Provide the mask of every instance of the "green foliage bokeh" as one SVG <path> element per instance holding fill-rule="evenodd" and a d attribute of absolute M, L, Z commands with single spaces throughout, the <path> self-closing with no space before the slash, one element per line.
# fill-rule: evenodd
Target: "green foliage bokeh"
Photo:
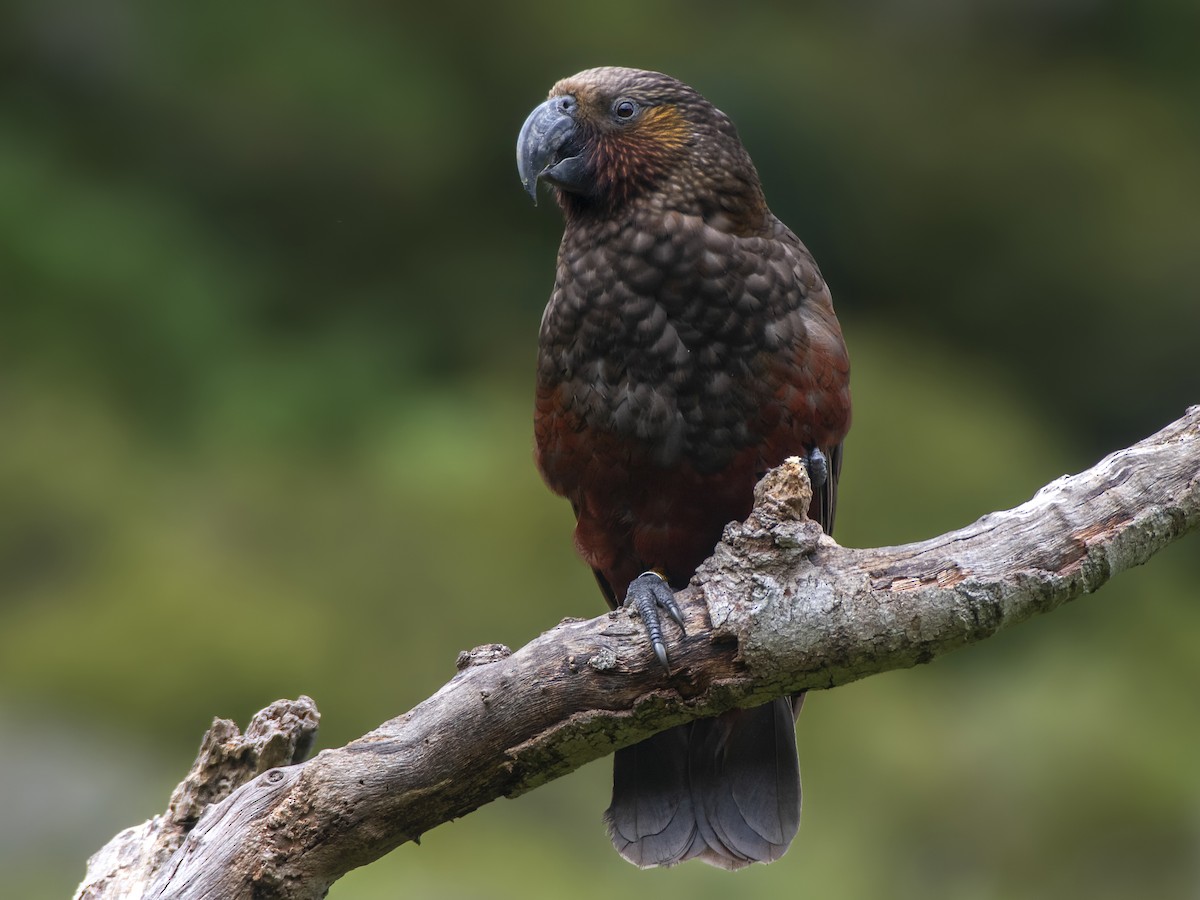
<path fill-rule="evenodd" d="M 339 745 L 420 701 L 451 676 L 457 650 L 494 640 L 518 646 L 562 616 L 599 613 L 603 602 L 570 548 L 570 510 L 541 486 L 530 460 L 531 364 L 560 225 L 551 203 L 532 209 L 516 178 L 512 147 L 522 119 L 556 79 L 593 64 L 629 64 L 668 71 L 697 86 L 737 121 L 776 211 L 810 245 L 832 286 L 854 359 L 855 425 L 847 448 L 837 537 L 847 545 L 884 545 L 927 537 L 1028 498 L 1041 484 L 1149 433 L 1200 400 L 1200 309 L 1194 272 L 1200 253 L 1200 14 L 1194 4 L 883 0 L 805 5 L 617 2 L 574 8 L 529 1 L 470 8 L 349 3 L 163 4 L 17 0 L 0 13 L 0 802 L 0 863 L 8 896 L 63 897 L 82 876 L 84 859 L 118 830 L 161 810 L 213 714 L 241 720 L 275 698 L 310 693 L 324 712 L 321 745 Z M 733 876 L 743 897 L 1187 897 L 1200 888 L 1197 553 L 1194 536 L 1082 602 L 930 666 L 811 696 L 799 725 L 806 814 L 797 844 L 782 863 Z M 522 798 L 490 805 L 334 885 L 333 898 L 611 896 L 618 892 L 729 896 L 730 876 L 698 866 L 640 874 L 613 855 L 601 830 L 609 767 L 603 761 Z"/>

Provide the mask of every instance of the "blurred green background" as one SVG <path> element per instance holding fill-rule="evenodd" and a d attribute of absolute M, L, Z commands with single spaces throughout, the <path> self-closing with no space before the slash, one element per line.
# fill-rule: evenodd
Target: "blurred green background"
<path fill-rule="evenodd" d="M 845 545 L 885 545 L 928 537 L 1026 499 L 1042 484 L 1152 432 L 1200 400 L 1200 53 L 1200 8 L 1192 0 L 1122 3 L 1093 0 L 886 0 L 745 6 L 707 2 L 595 4 L 159 3 L 15 0 L 0 15 L 0 865 L 6 897 L 67 897 L 91 854 L 119 830 L 162 810 L 214 714 L 240 721 L 275 698 L 311 694 L 324 714 L 321 746 L 339 745 L 422 700 L 451 676 L 457 650 L 495 640 L 518 646 L 565 615 L 599 614 L 604 604 L 570 546 L 570 510 L 541 486 L 530 459 L 532 361 L 561 222 L 551 202 L 532 208 L 515 175 L 513 145 L 521 121 L 557 78 L 599 63 L 661 68 L 695 85 L 737 120 L 776 211 L 810 245 L 832 286 L 854 359 L 855 425 L 847 446 L 838 537 Z M 904 898 L 1195 897 L 1200 890 L 1199 543 L 1194 535 L 1090 598 L 937 663 L 810 696 L 798 732 L 807 793 L 802 834 L 784 862 L 732 876 L 700 866 L 641 873 L 617 859 L 602 832 L 609 761 L 441 828 L 333 886 L 337 900 L 642 896 Z"/>

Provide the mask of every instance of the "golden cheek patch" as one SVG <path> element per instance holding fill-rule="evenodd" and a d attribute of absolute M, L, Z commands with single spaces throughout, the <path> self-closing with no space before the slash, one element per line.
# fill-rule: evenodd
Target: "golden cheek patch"
<path fill-rule="evenodd" d="M 681 113 L 673 106 L 648 107 L 636 123 L 626 128 L 616 129 L 601 135 L 595 145 L 595 158 L 597 181 L 603 188 L 616 191 L 627 196 L 641 185 L 653 182 L 665 172 L 682 153 L 690 137 L 690 128 Z"/>
<path fill-rule="evenodd" d="M 635 134 L 644 135 L 645 140 L 652 141 L 664 150 L 671 151 L 681 149 L 687 143 L 689 132 L 687 122 L 676 107 L 671 105 L 649 107 L 633 130 Z"/>

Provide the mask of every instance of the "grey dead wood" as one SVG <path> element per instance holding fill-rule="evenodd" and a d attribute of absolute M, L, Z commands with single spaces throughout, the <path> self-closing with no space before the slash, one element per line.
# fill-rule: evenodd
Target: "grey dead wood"
<path fill-rule="evenodd" d="M 77 898 L 124 898 L 319 898 L 344 873 L 500 796 L 515 796 L 670 725 L 804 689 L 830 688 L 873 674 L 928 661 L 1101 587 L 1113 574 L 1138 564 L 1200 524 L 1200 410 L 1199 405 L 1155 435 L 1109 456 L 1084 473 L 1060 478 L 1014 509 L 989 514 L 965 528 L 910 545 L 868 549 L 842 548 L 805 517 L 811 491 L 803 467 L 793 459 L 769 474 L 757 488 L 755 510 L 745 523 L 729 525 L 720 546 L 679 599 L 686 616 L 687 636 L 669 631 L 672 673 L 662 673 L 633 615 L 622 610 L 589 620 L 566 620 L 515 652 L 494 644 L 459 655 L 459 673 L 427 701 L 351 743 L 299 764 L 316 730 L 317 712 L 311 700 L 280 701 L 258 715 L 243 737 L 232 724 L 218 719 L 205 737 L 199 758 L 164 815 L 122 833 L 92 858 Z"/>

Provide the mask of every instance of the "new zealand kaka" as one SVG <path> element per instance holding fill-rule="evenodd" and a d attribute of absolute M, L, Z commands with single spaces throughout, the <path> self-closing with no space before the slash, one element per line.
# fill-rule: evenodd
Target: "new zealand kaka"
<path fill-rule="evenodd" d="M 731 121 L 691 87 L 660 73 L 608 66 L 585 71 L 557 83 L 524 123 L 516 146 L 519 174 L 533 197 L 541 180 L 553 186 L 565 220 L 553 291 L 540 327 L 535 410 L 536 463 L 549 488 L 570 500 L 577 520 L 575 542 L 611 607 L 623 603 L 639 609 L 655 654 L 668 664 L 659 607 L 681 622 L 673 597 L 718 543 L 725 523 L 748 516 L 757 478 L 792 454 L 807 459 L 815 490 L 810 516 L 832 529 L 842 444 L 850 423 L 849 362 L 829 291 L 808 249 L 767 207 L 757 172 Z M 802 696 L 677 727 L 616 753 L 612 802 L 605 819 L 618 852 L 638 866 L 670 865 L 693 857 L 729 869 L 782 856 L 800 824 L 800 786 L 794 724 Z"/>

